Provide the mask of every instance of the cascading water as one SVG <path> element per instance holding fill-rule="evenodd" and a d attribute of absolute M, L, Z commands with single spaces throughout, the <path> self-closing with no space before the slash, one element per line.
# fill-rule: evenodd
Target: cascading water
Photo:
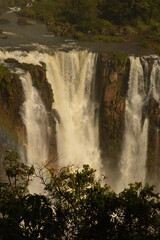
<path fill-rule="evenodd" d="M 58 157 L 58 162 L 59 166 L 73 164 L 80 167 L 84 164 L 88 164 L 92 167 L 98 170 L 98 173 L 102 173 L 102 165 L 100 157 L 99 142 L 98 116 L 96 115 L 98 106 L 95 99 L 95 77 L 97 54 L 86 51 L 75 51 L 66 52 L 58 51 L 53 54 L 41 53 L 36 51 L 26 52 L 17 51 L 11 52 L 4 52 L 0 51 L 0 59 L 14 58 L 21 63 L 41 64 L 43 61 L 46 65 L 46 70 L 47 78 L 52 87 L 55 101 L 53 107 L 57 123 L 56 128 L 57 133 Z M 128 96 L 126 100 L 125 119 L 125 125 L 123 149 L 120 161 L 120 167 L 121 177 L 117 189 L 122 190 L 128 183 L 138 181 L 145 182 L 147 173 L 147 155 L 149 119 L 148 115 L 149 109 L 149 103 L 152 98 L 160 105 L 160 68 L 159 57 L 151 57 L 146 58 L 130 57 L 130 70 Z M 47 160 L 48 153 L 47 138 L 48 125 L 45 109 L 38 95 L 38 93 L 32 85 L 29 73 L 22 75 L 21 78 L 25 95 L 25 102 L 23 106 L 23 112 L 22 116 L 26 126 L 28 142 L 27 149 L 27 157 L 30 163 L 34 162 L 40 164 Z M 159 132 L 159 120 L 157 126 L 156 142 L 157 156 L 159 156 L 159 141 L 160 137 Z M 38 112 L 35 110 L 33 106 L 37 106 Z M 34 131 L 37 136 L 31 136 Z M 159 164 L 157 159 L 156 165 L 155 169 Z M 43 146 L 38 149 L 39 145 Z M 27 113 L 27 108 L 30 109 Z M 36 123 L 39 128 L 36 128 Z"/>
<path fill-rule="evenodd" d="M 125 119 L 125 124 L 124 143 L 123 148 L 120 165 L 121 175 L 121 180 L 118 187 L 120 191 L 125 187 L 131 182 L 140 181 L 144 183 L 146 175 L 146 168 L 147 148 L 148 126 L 148 121 L 147 117 L 142 123 L 142 111 L 145 101 L 146 96 L 145 91 L 145 87 L 144 74 L 141 62 L 139 58 L 130 57 L 130 69 L 129 84 L 128 95 L 126 100 Z"/>
<path fill-rule="evenodd" d="M 20 62 L 31 63 L 40 65 L 43 61 L 46 65 L 46 70 L 47 78 L 52 87 L 54 95 L 54 100 L 53 108 L 55 113 L 56 111 L 57 119 L 56 132 L 58 152 L 58 166 L 64 166 L 72 164 L 80 167 L 84 164 L 88 164 L 95 169 L 96 169 L 99 174 L 102 172 L 102 166 L 100 156 L 99 143 L 98 114 L 98 104 L 96 104 L 95 93 L 95 76 L 96 70 L 97 54 L 86 51 L 75 51 L 65 52 L 59 51 L 52 55 L 45 53 L 40 53 L 36 51 L 30 52 L 29 53 L 17 51 L 13 52 L 9 52 L 0 52 L 1 59 L 14 58 Z M 31 157 L 33 160 L 32 150 L 28 150 Z M 32 144 L 31 139 L 28 141 Z M 43 161 L 42 157 L 40 161 Z"/>
<path fill-rule="evenodd" d="M 155 101 L 158 103 L 160 109 L 160 59 L 156 59 L 153 64 L 152 70 L 151 72 L 150 83 L 151 81 L 150 93 Z M 160 128 L 160 116 L 158 116 L 157 129 L 156 128 L 155 139 L 156 137 L 155 146 L 155 151 L 154 168 L 154 175 L 151 181 L 157 188 L 158 190 L 159 186 L 159 182 L 160 166 L 160 161 L 159 163 L 160 155 L 160 147 L 159 149 L 160 143 L 160 136 L 159 132 Z"/>
<path fill-rule="evenodd" d="M 150 80 L 151 84 L 150 91 L 153 96 L 153 97 L 160 105 L 160 65 L 159 60 L 155 60 L 153 64 L 152 69 Z"/>
<path fill-rule="evenodd" d="M 118 190 L 120 191 L 130 183 L 133 182 L 140 182 L 144 183 L 146 179 L 147 175 L 147 171 L 146 164 L 147 166 L 148 137 L 148 133 L 149 121 L 148 117 L 149 105 L 149 100 L 154 99 L 160 106 L 160 65 L 158 57 L 151 57 L 151 62 L 146 58 L 140 58 L 130 57 L 130 70 L 129 83 L 128 96 L 126 100 L 125 119 L 125 125 L 124 142 L 123 149 L 120 162 L 121 180 L 118 185 Z M 157 125 L 157 129 L 156 133 L 154 137 L 156 138 L 155 144 L 154 165 L 154 174 L 150 180 L 156 185 L 159 185 L 158 180 L 159 170 L 160 166 L 159 161 L 159 144 L 160 137 L 159 134 L 159 119 Z"/>
<path fill-rule="evenodd" d="M 93 53 L 89 53 L 88 51 L 72 51 L 67 53 L 63 52 L 58 52 L 53 56 L 47 56 L 45 61 L 47 65 L 47 77 L 52 86 L 55 100 L 54 107 L 59 116 L 59 122 L 57 122 L 57 142 L 59 158 L 59 165 L 62 166 L 70 164 L 73 164 L 77 166 L 81 166 L 84 164 L 88 164 L 100 173 L 101 171 L 101 166 L 99 146 L 98 123 L 97 108 L 94 97 L 95 95 L 95 81 L 96 63 L 97 55 Z"/>
<path fill-rule="evenodd" d="M 40 167 L 48 160 L 48 123 L 47 114 L 45 108 L 39 95 L 36 89 L 33 87 L 31 77 L 28 71 L 26 74 L 20 76 L 20 78 L 22 82 L 23 89 L 24 91 L 25 101 L 23 104 L 21 114 L 23 121 L 26 127 L 27 142 L 26 147 L 27 160 L 30 165 L 34 164 L 35 168 Z M 43 188 L 37 180 L 31 184 L 29 188 L 31 192 L 40 192 Z"/>

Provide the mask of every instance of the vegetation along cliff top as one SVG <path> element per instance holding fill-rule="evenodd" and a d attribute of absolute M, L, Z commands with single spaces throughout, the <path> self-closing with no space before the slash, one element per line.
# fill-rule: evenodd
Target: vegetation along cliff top
<path fill-rule="evenodd" d="M 153 1 L 147 0 L 107 0 L 34 0 L 0 0 L 0 9 L 2 9 L 13 6 L 18 6 L 22 7 L 20 12 L 18 14 L 38 20 L 43 22 L 47 25 L 49 30 L 58 36 L 64 36 L 86 41 L 119 42 L 137 42 L 142 46 L 148 48 L 152 48 L 156 50 L 156 54 L 160 52 L 160 0 L 155 0 Z"/>

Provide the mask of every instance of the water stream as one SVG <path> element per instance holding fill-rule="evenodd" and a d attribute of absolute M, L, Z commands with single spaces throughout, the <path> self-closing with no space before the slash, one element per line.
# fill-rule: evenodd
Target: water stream
<path fill-rule="evenodd" d="M 59 165 L 61 166 L 71 164 L 81 167 L 84 164 L 88 164 L 100 173 L 102 167 L 100 158 L 99 141 L 99 136 L 98 121 L 97 108 L 95 98 L 95 77 L 97 54 L 86 51 L 72 51 L 67 53 L 63 52 L 58 52 L 53 56 L 47 56 L 46 62 L 47 64 L 47 77 L 54 91 L 54 95 L 55 101 L 54 108 L 58 114 L 60 119 L 57 123 L 57 142 L 59 157 Z"/>
<path fill-rule="evenodd" d="M 153 63 L 149 67 L 149 63 L 147 58 L 134 57 L 130 57 L 130 71 L 129 80 L 128 95 L 126 100 L 125 115 L 125 127 L 123 149 L 120 163 L 121 179 L 118 185 L 118 190 L 121 190 L 125 187 L 130 183 L 139 182 L 145 183 L 147 174 L 147 161 L 149 120 L 148 116 L 149 106 L 149 102 L 152 98 L 160 105 L 160 66 L 158 58 L 152 59 Z M 159 151 L 159 126 L 157 126 L 156 139 L 155 154 L 155 158 L 154 162 L 155 166 L 155 172 L 153 178 L 157 179 L 158 177 L 159 159 L 158 155 Z M 154 183 L 159 184 L 158 182 L 153 181 Z"/>
<path fill-rule="evenodd" d="M 47 114 L 46 110 L 39 95 L 37 90 L 33 87 L 32 82 L 31 76 L 30 76 L 29 72 L 28 72 L 23 75 L 20 76 L 22 83 L 25 99 L 25 100 L 21 108 L 21 113 L 22 119 L 26 127 L 26 134 L 27 140 L 26 147 L 27 161 L 29 165 L 35 164 L 34 165 L 35 169 L 42 168 L 43 164 L 47 163 L 48 157 L 48 137 L 49 133 L 48 130 L 49 128 Z M 31 183 L 30 188 L 31 193 L 35 191 L 39 193 L 42 189 L 40 182 L 36 180 Z"/>

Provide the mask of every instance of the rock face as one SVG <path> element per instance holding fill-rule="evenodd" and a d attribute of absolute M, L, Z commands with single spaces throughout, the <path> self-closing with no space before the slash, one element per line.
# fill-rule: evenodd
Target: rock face
<path fill-rule="evenodd" d="M 100 123 L 99 127 L 100 131 L 100 145 L 102 157 L 105 168 L 111 169 L 111 174 L 114 173 L 118 174 L 119 163 L 121 155 L 123 144 L 124 131 L 125 123 L 125 100 L 127 96 L 128 89 L 129 71 L 130 65 L 129 61 L 127 57 L 121 55 L 111 54 L 106 54 L 104 53 L 99 56 L 97 74 L 97 84 L 98 100 L 100 104 Z M 147 154 L 146 177 L 146 181 L 151 183 L 157 186 L 159 185 L 160 167 L 160 109 L 159 104 L 151 95 L 148 102 L 144 106 L 142 114 L 142 126 L 144 122 L 144 119 L 149 118 L 148 139 Z M 146 72 L 145 80 L 149 82 L 150 77 L 154 59 L 152 58 L 148 60 L 148 72 Z"/>
<path fill-rule="evenodd" d="M 101 78 L 101 87 L 99 96 L 100 102 L 100 145 L 102 153 L 102 157 L 106 162 L 108 158 L 109 159 L 111 167 L 116 165 L 118 161 L 120 154 L 122 146 L 122 141 L 124 129 L 124 121 L 125 99 L 128 88 L 129 63 L 126 56 L 122 54 L 101 54 L 98 62 L 97 81 Z"/>
<path fill-rule="evenodd" d="M 56 161 L 57 157 L 57 150 L 55 134 L 56 130 L 56 125 L 52 108 L 53 98 L 53 94 L 51 86 L 48 82 L 46 76 L 46 70 L 45 65 L 46 64 L 42 63 L 42 66 L 30 64 L 21 64 L 25 70 L 30 72 L 33 84 L 33 85 L 38 91 L 48 113 L 48 117 L 50 128 L 49 150 L 49 157 L 48 162 L 52 164 Z"/>
<path fill-rule="evenodd" d="M 148 140 L 148 144 L 147 163 L 147 168 L 148 172 L 147 177 L 147 181 L 151 182 L 151 183 L 156 185 L 159 184 L 160 168 L 160 161 L 159 163 L 160 155 L 160 111 L 159 104 L 152 98 L 149 103 L 149 110 L 148 114 L 149 118 L 149 123 Z"/>
<path fill-rule="evenodd" d="M 36 66 L 25 64 L 19 64 L 16 60 L 12 59 L 7 60 L 8 67 L 4 67 L 3 65 L 0 65 L 0 158 L 2 159 L 4 155 L 6 150 L 9 149 L 15 150 L 20 152 L 24 150 L 23 147 L 26 141 L 26 132 L 24 124 L 23 124 L 20 112 L 21 111 L 21 107 L 24 101 L 24 95 L 21 82 L 18 75 L 12 72 L 10 69 L 17 67 L 25 70 L 30 72 L 34 86 L 37 88 L 43 102 L 47 110 L 50 128 L 49 151 L 49 161 L 51 161 L 57 157 L 56 150 L 56 144 L 54 136 L 55 136 L 55 122 L 52 116 L 52 111 L 53 95 L 50 84 L 47 82 L 45 66 Z"/>
<path fill-rule="evenodd" d="M 96 79 L 96 100 L 98 105 L 100 106 L 99 111 L 100 120 L 99 125 L 101 154 L 104 165 L 111 169 L 118 169 L 118 165 L 122 149 L 125 119 L 125 101 L 128 89 L 129 71 L 130 66 L 128 58 L 122 54 L 116 54 L 102 53 L 98 56 Z M 37 66 L 30 64 L 21 64 L 13 59 L 7 59 L 6 62 L 9 67 L 5 67 L 4 65 L 0 65 L 0 158 L 2 158 L 5 153 L 6 149 L 13 149 L 17 151 L 23 150 L 23 145 L 26 141 L 26 131 L 20 115 L 21 107 L 24 101 L 24 96 L 21 82 L 18 75 L 9 70 L 10 69 L 18 67 L 30 72 L 34 86 L 36 87 L 47 110 L 50 128 L 50 135 L 52 136 L 49 141 L 49 161 L 53 162 L 53 160 L 57 159 L 57 152 L 55 136 L 55 122 L 54 117 L 57 115 L 57 121 L 58 119 L 58 115 L 52 110 L 53 94 L 51 87 L 46 78 L 46 72 L 45 63 L 41 66 Z M 155 184 L 159 181 L 156 177 L 160 175 L 160 164 L 158 160 L 160 159 L 160 110 L 159 105 L 152 97 L 144 110 L 142 115 L 142 125 L 145 118 L 149 118 L 147 165 L 147 180 Z M 148 69 L 150 69 L 153 63 L 151 62 Z"/>
<path fill-rule="evenodd" d="M 22 120 L 20 116 L 20 107 L 22 102 L 24 101 L 22 93 L 23 92 L 22 88 L 21 83 L 18 76 L 17 75 L 10 72 L 7 68 L 2 65 L 0 65 L 0 159 L 3 159 L 6 151 L 8 149 L 16 150 L 17 151 L 21 151 L 22 149 L 21 141 L 23 138 L 25 142 L 25 128 L 23 124 Z M 1 176 L 3 171 L 2 172 L 3 167 L 2 166 L 0 166 Z M 1 161 L 0 160 L 0 165 L 1 165 Z"/>

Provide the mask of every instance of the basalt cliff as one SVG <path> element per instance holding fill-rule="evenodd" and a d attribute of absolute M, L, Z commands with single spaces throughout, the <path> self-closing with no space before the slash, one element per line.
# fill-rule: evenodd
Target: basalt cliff
<path fill-rule="evenodd" d="M 128 159 L 123 163 L 122 156 L 126 134 L 131 134 L 136 135 L 134 128 L 132 133 L 128 133 L 126 129 L 126 105 L 133 101 L 128 97 L 131 86 L 131 73 L 132 63 L 131 59 L 123 54 L 101 53 L 97 55 L 95 77 L 95 113 L 98 117 L 99 123 L 98 132 L 99 130 L 99 145 L 102 162 L 106 169 L 110 169 L 110 174 L 118 174 L 119 176 L 123 174 L 121 166 L 127 164 Z M 52 89 L 47 77 L 47 68 L 45 62 L 38 65 L 26 63 L 21 63 L 12 58 L 7 58 L 0 66 L 0 151 L 2 160 L 7 149 L 12 149 L 21 152 L 25 155 L 25 149 L 27 141 L 26 128 L 21 113 L 23 104 L 25 100 L 24 91 L 20 77 L 15 69 L 21 69 L 25 72 L 29 72 L 31 77 L 33 86 L 37 90 L 46 110 L 49 123 L 49 153 L 48 161 L 52 162 L 59 157 L 57 153 L 57 146 L 56 139 L 57 129 L 56 125 L 61 121 L 60 116 L 54 108 L 53 99 L 56 90 Z M 151 92 L 154 85 L 158 92 L 159 87 L 158 68 L 159 61 L 149 57 L 143 60 L 143 57 L 139 59 L 141 67 L 142 75 L 138 75 L 139 82 L 138 93 L 141 98 L 141 103 L 140 124 L 142 132 L 146 121 L 148 121 L 147 138 L 147 147 L 145 168 L 146 170 L 145 179 L 155 184 L 158 180 L 159 172 L 160 140 L 160 121 L 159 98 L 155 98 Z M 152 87 L 152 78 L 156 79 Z M 153 72 L 156 67 L 155 77 Z M 72 79 L 72 73 L 66 73 L 69 74 Z M 132 148 L 138 148 L 136 145 Z M 59 86 L 62 84 L 59 81 Z M 143 146 L 138 147 L 143 149 Z M 135 150 L 136 153 L 140 150 Z M 137 154 L 136 158 L 140 157 Z M 141 78 L 145 79 L 143 82 Z"/>

